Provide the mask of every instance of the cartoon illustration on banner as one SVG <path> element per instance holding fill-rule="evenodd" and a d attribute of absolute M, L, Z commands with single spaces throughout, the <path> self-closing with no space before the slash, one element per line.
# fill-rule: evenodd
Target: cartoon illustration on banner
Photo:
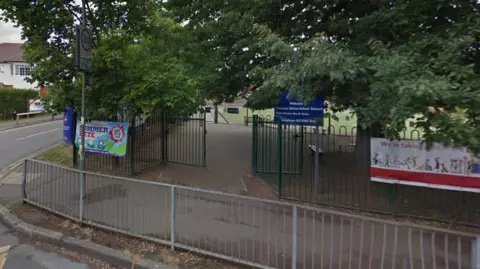
<path fill-rule="evenodd" d="M 371 138 L 371 170 L 372 180 L 380 178 L 384 181 L 392 180 L 422 183 L 423 185 L 442 185 L 454 187 L 469 188 L 476 188 L 480 189 L 480 165 L 478 160 L 475 155 L 465 148 L 446 147 L 440 144 L 436 143 L 427 151 L 426 144 L 419 140 L 409 140 L 391 141 L 387 139 L 379 138 Z"/>
<path fill-rule="evenodd" d="M 125 156 L 127 151 L 128 131 L 128 123 L 122 122 L 118 122 L 96 121 L 98 122 L 86 123 L 85 128 L 85 152 L 91 152 L 105 154 L 116 156 Z M 77 124 L 75 146 L 79 147 L 81 142 L 80 129 L 80 124 Z"/>

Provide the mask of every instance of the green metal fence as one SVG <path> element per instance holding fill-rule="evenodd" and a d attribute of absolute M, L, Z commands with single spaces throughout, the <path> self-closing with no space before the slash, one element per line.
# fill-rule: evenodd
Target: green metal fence
<path fill-rule="evenodd" d="M 131 121 L 128 130 L 128 141 L 127 154 L 123 157 L 118 157 L 101 154 L 85 152 L 85 166 L 86 170 L 95 171 L 119 175 L 133 175 L 142 171 L 145 169 L 154 165 L 166 162 L 198 166 L 205 166 L 206 151 L 205 146 L 205 117 L 204 113 L 198 113 L 192 117 L 185 117 L 166 115 L 166 113 L 159 111 L 145 119 L 138 117 Z M 77 151 L 75 148 L 74 159 L 74 163 L 78 164 Z"/>
<path fill-rule="evenodd" d="M 276 192 L 280 198 L 341 207 L 352 209 L 446 221 L 480 226 L 480 194 L 467 192 L 444 190 L 395 184 L 376 183 L 370 180 L 370 135 L 359 135 L 355 127 L 348 129 L 344 126 L 335 128 L 331 125 L 329 129 L 320 127 L 318 145 L 324 153 L 320 155 L 318 181 L 315 183 L 315 155 L 310 146 L 315 147 L 316 141 L 313 127 L 288 125 L 274 123 L 271 119 L 254 117 L 252 136 L 252 173 L 260 178 Z M 404 139 L 420 139 L 421 132 L 414 130 L 404 134 Z"/>

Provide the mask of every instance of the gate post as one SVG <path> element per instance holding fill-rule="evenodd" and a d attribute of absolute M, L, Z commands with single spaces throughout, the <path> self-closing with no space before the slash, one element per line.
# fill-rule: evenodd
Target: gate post
<path fill-rule="evenodd" d="M 300 153 L 299 160 L 300 164 L 299 171 L 301 175 L 303 172 L 304 154 L 304 126 L 302 125 L 300 125 L 300 147 L 299 151 Z"/>
<path fill-rule="evenodd" d="M 281 198 L 282 184 L 282 126 L 281 122 L 278 122 L 277 125 L 277 182 L 278 192 L 279 198 Z"/>
<path fill-rule="evenodd" d="M 28 159 L 25 159 L 23 165 L 22 183 L 21 185 L 22 187 L 22 201 L 25 205 L 26 202 L 25 202 L 27 198 L 26 193 L 26 185 L 28 169 L 27 167 L 28 163 Z"/>
<path fill-rule="evenodd" d="M 131 119 L 131 129 L 130 127 L 131 132 L 130 137 L 131 137 L 130 146 L 130 176 L 133 176 L 135 171 L 134 162 L 135 154 L 135 143 L 136 139 L 135 137 L 136 129 L 135 122 L 136 124 L 135 115 L 132 121 Z"/>
<path fill-rule="evenodd" d="M 168 162 L 168 128 L 169 124 L 168 122 L 167 113 L 166 112 L 162 112 L 161 114 L 162 120 L 162 131 L 161 129 L 162 135 L 162 160 L 164 162 Z"/>
<path fill-rule="evenodd" d="M 258 154 L 257 141 L 258 137 L 257 135 L 258 121 L 258 117 L 257 115 L 253 115 L 252 130 L 252 176 L 254 176 L 255 178 L 257 171 L 257 152 Z M 248 122 L 248 118 L 247 116 L 247 120 Z"/>
<path fill-rule="evenodd" d="M 207 131 L 206 126 L 206 112 L 204 112 L 203 115 L 203 120 L 202 118 L 203 124 L 203 129 L 204 127 L 203 134 L 203 167 L 206 167 L 206 135 Z"/>

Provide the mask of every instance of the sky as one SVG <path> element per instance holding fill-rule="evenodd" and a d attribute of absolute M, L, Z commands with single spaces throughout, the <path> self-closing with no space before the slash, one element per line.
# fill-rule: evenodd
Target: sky
<path fill-rule="evenodd" d="M 24 43 L 21 39 L 21 31 L 19 28 L 15 28 L 13 23 L 6 23 L 2 21 L 0 21 L 0 43 Z"/>
<path fill-rule="evenodd" d="M 13 23 L 5 23 L 4 21 L 0 20 L 0 43 L 24 43 L 21 39 L 21 29 L 19 28 L 15 28 Z M 81 0 L 75 0 L 75 4 L 81 5 Z M 0 15 L 2 12 L 2 10 L 0 10 Z"/>

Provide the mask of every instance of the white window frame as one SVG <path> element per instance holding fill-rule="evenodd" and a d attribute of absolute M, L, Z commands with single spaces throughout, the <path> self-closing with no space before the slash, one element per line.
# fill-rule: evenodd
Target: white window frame
<path fill-rule="evenodd" d="M 25 77 L 30 76 L 32 67 L 30 65 L 26 64 L 15 64 L 14 67 L 14 74 L 17 76 L 21 76 Z"/>

